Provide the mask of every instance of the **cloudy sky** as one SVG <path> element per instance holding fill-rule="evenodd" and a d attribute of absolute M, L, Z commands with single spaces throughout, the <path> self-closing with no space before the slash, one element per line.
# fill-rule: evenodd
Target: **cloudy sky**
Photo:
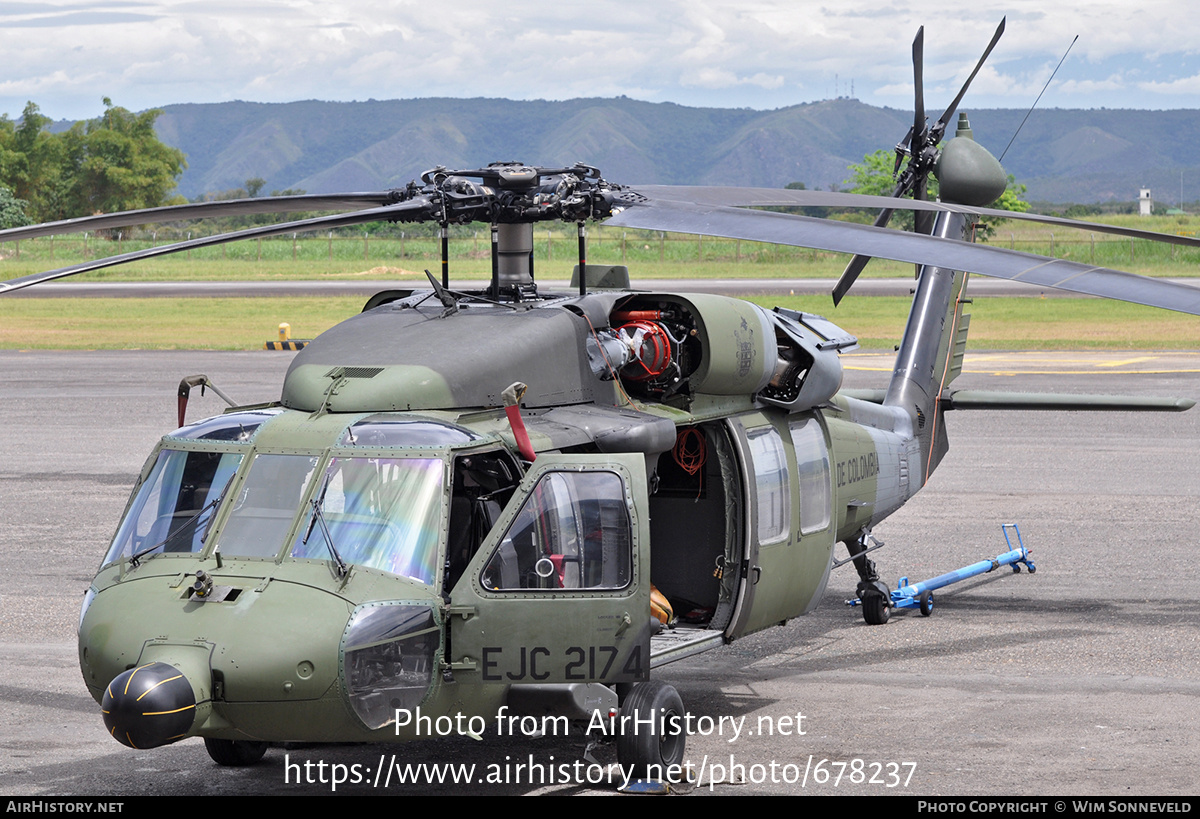
<path fill-rule="evenodd" d="M 102 96 L 133 110 L 184 102 L 390 99 L 434 96 L 542 99 L 624 95 L 643 100 L 700 106 L 774 108 L 850 94 L 867 103 L 907 109 L 912 105 L 911 43 L 918 27 L 925 25 L 925 97 L 932 117 L 950 100 L 1005 14 L 1008 29 L 974 86 L 965 107 L 1028 107 L 1076 34 L 1080 38 L 1041 104 L 1045 107 L 1192 108 L 1200 103 L 1200 18 L 1177 0 L 1109 0 L 928 2 L 924 0 L 642 0 L 506 0 L 204 0 L 0 0 L 4 69 L 0 73 L 0 112 L 15 118 L 30 99 L 55 120 L 98 116 Z"/>

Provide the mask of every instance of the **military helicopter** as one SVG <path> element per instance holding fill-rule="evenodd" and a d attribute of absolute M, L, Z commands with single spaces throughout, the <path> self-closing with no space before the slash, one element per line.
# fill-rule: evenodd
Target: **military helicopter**
<path fill-rule="evenodd" d="M 857 571 L 864 618 L 873 625 L 889 620 L 890 596 L 871 559 L 872 530 L 925 485 L 948 450 L 945 414 L 967 408 L 1187 410 L 1192 400 L 955 392 L 969 322 L 964 295 L 968 271 L 1200 314 L 1200 289 L 969 242 L 973 217 L 995 214 L 1195 245 L 1195 240 L 985 208 L 1003 191 L 1007 176 L 960 118 L 956 136 L 938 148 L 971 78 L 936 123 L 928 124 L 921 91 L 922 33 L 913 46 L 916 98 L 913 127 L 897 147 L 897 199 L 807 191 L 619 185 L 588 165 L 546 168 L 505 161 L 466 171 L 437 167 L 399 191 L 188 204 L 1 231 L 0 240 L 216 215 L 331 210 L 343 212 L 137 251 L 0 283 L 0 293 L 137 259 L 230 241 L 377 221 L 434 222 L 442 226 L 443 266 L 428 288 L 384 291 L 294 356 L 278 400 L 186 424 L 187 379 L 181 386 L 179 425 L 151 452 L 82 607 L 79 631 L 80 670 L 113 738 L 133 748 L 150 748 L 198 735 L 219 765 L 252 765 L 272 742 L 405 741 L 426 735 L 416 713 L 471 731 L 505 713 L 620 720 L 620 763 L 658 776 L 685 757 L 684 705 L 673 687 L 650 676 L 653 670 L 806 613 L 821 599 L 841 541 Z M 885 390 L 843 391 L 840 355 L 857 341 L 826 318 L 715 295 L 637 291 L 626 268 L 586 263 L 586 222 L 601 219 L 612 225 L 777 242 L 856 254 L 834 293 L 839 300 L 872 255 L 919 264 L 912 312 Z M 539 289 L 532 262 L 533 225 L 545 219 L 577 224 L 580 252 L 569 293 Z M 492 278 L 484 289 L 452 289 L 446 226 L 473 220 L 492 224 Z M 881 207 L 875 227 L 748 208 L 781 205 Z M 898 207 L 922 215 L 912 235 L 882 227 Z M 940 179 L 941 202 L 923 199 L 929 173 Z"/>

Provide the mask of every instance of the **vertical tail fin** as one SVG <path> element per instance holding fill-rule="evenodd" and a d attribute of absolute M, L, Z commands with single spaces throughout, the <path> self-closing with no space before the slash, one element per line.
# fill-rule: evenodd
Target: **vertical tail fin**
<path fill-rule="evenodd" d="M 947 386 L 961 371 L 970 316 L 963 314 L 966 274 L 944 268 L 925 266 L 920 269 L 916 293 L 884 405 L 899 407 L 910 417 L 914 437 L 919 441 L 921 454 L 921 477 L 918 486 L 925 483 L 949 448 L 943 422 L 945 417 L 939 400 Z M 939 214 L 933 235 L 960 240 L 965 237 L 968 221 L 962 214 Z"/>

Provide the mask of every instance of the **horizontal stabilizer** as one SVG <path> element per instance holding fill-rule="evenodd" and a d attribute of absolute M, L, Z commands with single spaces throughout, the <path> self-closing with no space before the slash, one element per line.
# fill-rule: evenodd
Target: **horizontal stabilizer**
<path fill-rule="evenodd" d="M 1147 396 L 1127 396 L 1091 394 L 1030 393 L 976 390 L 949 391 L 949 397 L 942 400 L 942 406 L 946 409 L 961 409 L 1092 411 L 1163 411 L 1176 412 L 1185 411 L 1196 405 L 1193 399 Z"/>
<path fill-rule="evenodd" d="M 1154 411 L 1177 412 L 1185 411 L 1196 405 L 1194 400 L 1183 398 L 1144 396 L 1126 396 L 1091 394 L 1031 393 L 978 390 L 948 391 L 941 401 L 942 410 L 1045 410 L 1068 411 Z M 839 395 L 881 405 L 886 395 L 885 389 L 849 389 L 840 391 Z"/>

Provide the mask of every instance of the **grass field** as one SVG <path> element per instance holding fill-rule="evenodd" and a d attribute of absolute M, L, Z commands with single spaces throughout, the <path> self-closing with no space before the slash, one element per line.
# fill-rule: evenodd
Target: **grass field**
<path fill-rule="evenodd" d="M 435 238 L 362 233 L 355 235 L 315 234 L 238 242 L 177 255 L 140 261 L 119 268 L 80 275 L 79 281 L 106 281 L 353 278 L 374 275 L 380 267 L 407 271 L 438 270 L 441 247 Z M 817 278 L 838 276 L 846 263 L 845 255 L 737 240 L 595 227 L 589 230 L 588 261 L 594 264 L 628 264 L 639 278 Z M 989 243 L 1026 252 L 1063 258 L 1149 275 L 1200 276 L 1200 248 L 1184 248 L 1090 232 L 1008 221 L 999 224 Z M 99 239 L 80 235 L 52 237 L 0 244 L 0 273 L 4 280 L 109 255 L 152 247 L 189 235 L 168 236 L 164 230 L 158 234 L 136 233 L 134 238 Z M 535 274 L 545 278 L 568 278 L 577 254 L 576 237 L 569 231 L 535 230 Z M 483 279 L 490 275 L 489 231 L 466 226 L 451 242 L 451 268 L 454 278 Z M 1118 215 L 1109 217 L 1110 223 L 1164 233 L 1200 237 L 1200 216 L 1143 217 Z M 910 275 L 911 265 L 874 260 L 863 275 L 877 277 Z"/>
<path fill-rule="evenodd" d="M 362 308 L 360 298 L 293 298 L 230 299 L 0 299 L 0 348 L 118 349 L 256 349 L 275 337 L 279 322 L 291 323 L 293 338 L 310 338 Z M 424 282 L 422 269 L 439 269 L 438 245 L 432 237 L 323 235 L 236 243 L 79 276 L 80 281 L 168 281 L 375 279 Z M 1096 299 L 977 298 L 972 306 L 971 349 L 1190 349 L 1200 347 L 1200 318 Z M 847 257 L 804 249 L 687 236 L 597 228 L 590 230 L 589 263 L 628 263 L 633 278 L 814 278 L 839 276 Z M 998 226 L 992 244 L 1120 268 L 1149 275 L 1192 276 L 1200 273 L 1200 251 L 1009 221 Z M 835 312 L 827 296 L 754 299 L 765 306 L 786 306 L 827 315 L 872 348 L 893 346 L 902 334 L 910 300 L 898 298 L 850 298 Z M 166 242 L 166 233 L 129 240 L 58 237 L 0 245 L 0 281 L 88 259 Z M 535 235 L 535 273 L 540 279 L 569 277 L 577 246 L 573 234 L 538 230 Z M 452 243 L 451 278 L 482 280 L 490 275 L 488 232 L 463 229 Z M 1115 217 L 1110 222 L 1162 232 L 1192 235 L 1200 231 L 1200 217 Z M 912 276 L 912 265 L 873 260 L 864 276 Z"/>
<path fill-rule="evenodd" d="M 0 299 L 0 349 L 261 349 L 265 341 L 275 339 L 280 322 L 290 323 L 293 338 L 310 338 L 360 310 L 364 299 L 351 297 L 237 298 L 185 299 L 158 298 Z M 970 349 L 1200 349 L 1200 317 L 1096 299 L 977 298 L 969 311 L 972 315 L 969 342 Z M 778 305 L 826 315 L 859 338 L 865 348 L 889 348 L 899 341 L 911 302 L 899 297 L 850 298 L 834 311 L 827 296 L 806 297 L 754 297 L 750 299 L 767 307 Z"/>

